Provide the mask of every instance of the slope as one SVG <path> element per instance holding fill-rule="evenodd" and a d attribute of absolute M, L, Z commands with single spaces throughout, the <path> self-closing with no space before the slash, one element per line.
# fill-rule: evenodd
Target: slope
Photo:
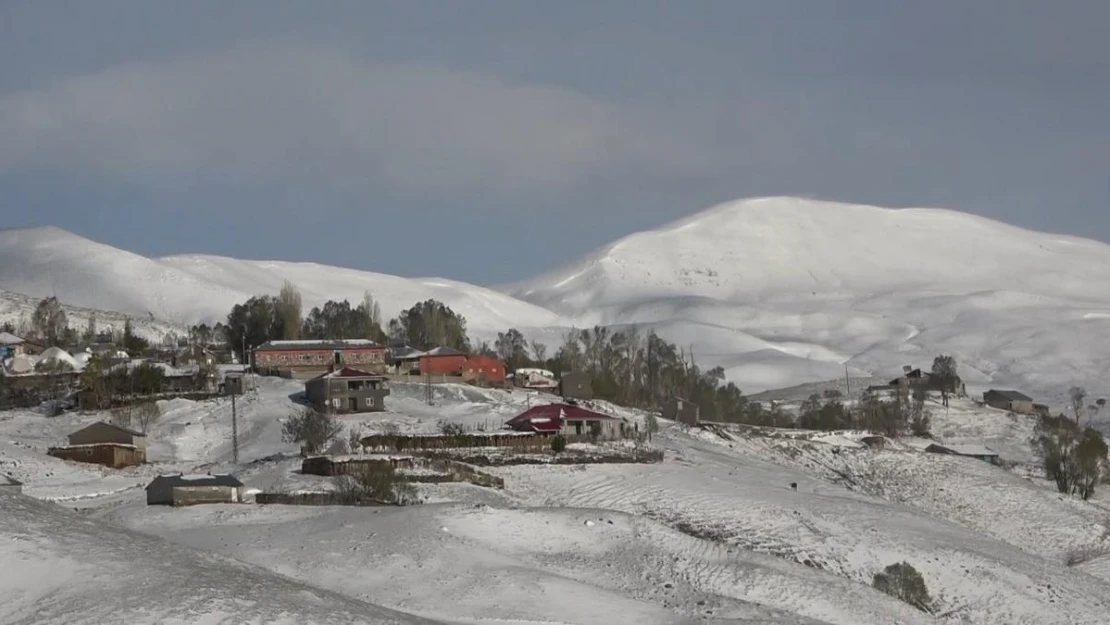
<path fill-rule="evenodd" d="M 666 338 L 692 348 L 703 363 L 723 365 L 749 391 L 842 377 L 846 363 L 858 374 L 895 371 L 908 362 L 924 364 L 940 351 L 954 353 L 971 383 L 1007 382 L 1045 393 L 1078 382 L 1094 387 L 1110 373 L 1110 364 L 1095 347 L 1110 336 L 1110 246 L 1089 240 L 1034 232 L 963 213 L 936 209 L 892 209 L 792 198 L 762 198 L 726 203 L 655 230 L 630 235 L 580 260 L 531 280 L 505 287 L 506 292 L 572 317 L 577 324 L 638 324 L 657 328 Z"/>
<path fill-rule="evenodd" d="M 226 623 L 288 624 L 416 624 L 431 622 L 312 588 L 210 553 L 197 551 L 86 519 L 57 506 L 20 495 L 0 494 L 0 577 L 0 621 L 12 625 L 79 625 L 103 623 L 220 625 Z"/>
<path fill-rule="evenodd" d="M 285 280 L 295 283 L 301 291 L 306 309 L 332 299 L 347 299 L 356 304 L 367 290 L 376 297 L 387 319 L 420 300 L 438 299 L 464 315 L 475 334 L 484 337 L 510 326 L 527 327 L 561 325 L 561 317 L 542 308 L 489 289 L 455 281 L 431 278 L 413 279 L 308 263 L 252 261 L 212 256 L 192 255 L 150 258 L 104 245 L 54 227 L 0 230 L 0 289 L 35 297 L 57 296 L 64 304 L 119 312 L 140 317 L 163 320 L 179 326 L 224 319 L 232 306 L 256 294 L 276 294 Z"/>

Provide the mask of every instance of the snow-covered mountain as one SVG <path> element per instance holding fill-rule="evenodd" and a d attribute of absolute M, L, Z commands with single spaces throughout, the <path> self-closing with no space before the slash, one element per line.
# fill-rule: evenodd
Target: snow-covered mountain
<path fill-rule="evenodd" d="M 1033 232 L 964 213 L 935 209 L 892 209 L 791 198 L 759 198 L 723 204 L 657 229 L 629 235 L 571 264 L 524 282 L 493 289 L 440 278 L 413 279 L 316 264 L 191 255 L 149 258 L 100 244 L 57 228 L 0 230 L 0 288 L 38 298 L 55 294 L 66 304 L 121 312 L 180 325 L 222 319 L 233 305 L 259 293 L 276 293 L 285 279 L 299 286 L 307 308 L 331 299 L 359 300 L 365 290 L 377 297 L 387 318 L 420 300 L 437 298 L 465 316 L 473 336 L 484 340 L 509 327 L 519 327 L 530 338 L 554 343 L 569 326 L 636 324 L 692 351 L 699 365 L 719 365 L 747 392 L 844 377 L 889 377 L 907 363 L 927 367 L 938 352 L 954 354 L 971 389 L 989 385 L 1015 386 L 1048 402 L 1058 401 L 1069 386 L 1080 383 L 1094 394 L 1110 392 L 1110 361 L 1100 347 L 1110 341 L 1110 246 L 1081 238 Z"/>
<path fill-rule="evenodd" d="M 732 378 L 749 391 L 844 376 L 846 363 L 855 374 L 898 372 L 903 364 L 929 365 L 937 352 L 954 353 L 971 385 L 993 382 L 1022 386 L 1038 393 L 1055 393 L 1077 382 L 1097 389 L 1110 373 L 1110 363 L 1101 349 L 1110 337 L 1110 246 L 1081 238 L 1033 232 L 961 212 L 935 209 L 893 209 L 791 198 L 761 198 L 725 203 L 660 228 L 630 235 L 562 268 L 503 290 L 564 315 L 581 325 L 644 324 L 693 351 L 699 362 L 724 365 Z"/>
<path fill-rule="evenodd" d="M 433 298 L 443 302 L 467 318 L 470 329 L 483 336 L 510 327 L 559 326 L 562 322 L 558 315 L 490 289 L 450 280 L 434 278 L 415 279 L 308 263 L 242 260 L 215 256 L 193 255 L 149 258 L 95 242 L 55 227 L 0 230 L 0 289 L 39 298 L 54 295 L 68 305 L 122 312 L 139 317 L 160 319 L 182 326 L 202 321 L 211 322 L 224 319 L 232 306 L 258 294 L 276 294 L 287 279 L 299 287 L 306 309 L 332 299 L 348 299 L 354 304 L 360 301 L 367 290 L 380 302 L 383 315 L 388 318 L 419 301 Z"/>

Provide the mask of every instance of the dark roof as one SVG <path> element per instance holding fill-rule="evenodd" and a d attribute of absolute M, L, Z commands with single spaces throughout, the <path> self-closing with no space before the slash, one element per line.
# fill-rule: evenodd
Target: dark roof
<path fill-rule="evenodd" d="M 352 348 L 365 349 L 386 349 L 385 347 L 369 339 L 325 339 L 323 340 L 275 340 L 269 341 L 255 348 L 260 351 L 277 350 L 331 349 L 348 349 Z"/>
<path fill-rule="evenodd" d="M 144 433 L 104 421 L 100 421 L 89 425 L 70 434 L 72 435 L 97 426 L 105 426 L 128 434 L 132 436 L 146 437 Z"/>
<path fill-rule="evenodd" d="M 244 484 L 232 475 L 228 474 L 190 475 L 177 474 L 173 475 L 161 475 L 155 478 L 146 488 L 149 489 L 156 485 L 165 485 L 171 488 L 175 487 L 206 486 L 221 486 L 242 487 Z"/>
<path fill-rule="evenodd" d="M 1033 399 L 1017 391 L 1009 390 L 999 390 L 991 389 L 984 394 L 993 394 L 1011 401 L 1031 401 Z"/>

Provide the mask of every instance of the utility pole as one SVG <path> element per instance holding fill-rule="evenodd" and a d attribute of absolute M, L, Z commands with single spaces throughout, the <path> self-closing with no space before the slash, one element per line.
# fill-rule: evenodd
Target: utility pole
<path fill-rule="evenodd" d="M 237 420 L 236 401 L 236 395 L 233 391 L 231 395 L 232 417 L 232 434 L 233 456 L 233 462 L 238 465 L 239 462 L 239 455 L 238 432 Z"/>
<path fill-rule="evenodd" d="M 846 393 L 845 398 L 850 397 L 851 393 L 850 386 L 850 380 L 848 370 L 848 366 L 845 362 L 845 369 L 846 389 Z"/>

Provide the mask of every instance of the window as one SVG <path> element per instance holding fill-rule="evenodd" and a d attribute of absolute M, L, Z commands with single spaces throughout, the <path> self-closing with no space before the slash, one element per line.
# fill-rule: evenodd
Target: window
<path fill-rule="evenodd" d="M 369 407 L 374 407 L 375 405 L 375 398 L 371 396 L 366 398 L 366 405 Z"/>

